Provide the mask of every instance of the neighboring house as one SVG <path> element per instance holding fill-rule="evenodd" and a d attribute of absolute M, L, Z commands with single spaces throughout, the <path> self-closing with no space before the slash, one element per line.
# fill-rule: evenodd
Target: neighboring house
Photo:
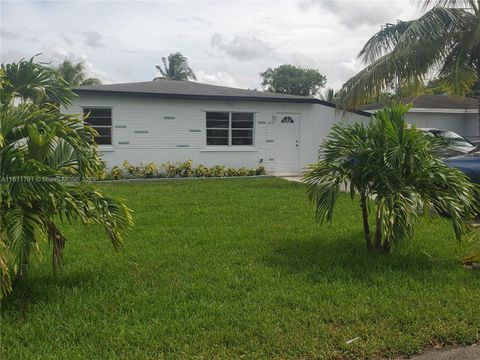
<path fill-rule="evenodd" d="M 269 174 L 298 174 L 308 164 L 316 161 L 319 146 L 335 121 L 356 121 L 368 119 L 371 114 L 360 111 L 343 116 L 335 108 L 334 104 L 314 98 L 222 87 L 186 81 L 175 81 L 163 80 L 158 81 L 105 85 L 85 86 L 73 89 L 79 96 L 74 99 L 73 104 L 66 112 L 74 114 L 89 114 L 87 122 L 99 132 L 97 143 L 109 168 L 121 164 L 125 159 L 134 164 L 153 162 L 184 161 L 191 158 L 195 164 L 215 165 L 220 164 L 229 167 L 253 167 L 264 166 Z"/>
<path fill-rule="evenodd" d="M 419 95 L 419 96 L 403 99 L 402 102 L 407 103 L 411 103 L 412 107 L 405 117 L 407 122 L 418 127 L 427 128 L 436 128 L 450 130 L 455 132 L 471 140 L 477 140 L 479 136 L 478 121 L 478 100 L 470 98 L 463 98 L 444 95 Z M 383 107 L 385 103 L 373 103 L 362 107 L 363 111 L 374 112 Z"/>

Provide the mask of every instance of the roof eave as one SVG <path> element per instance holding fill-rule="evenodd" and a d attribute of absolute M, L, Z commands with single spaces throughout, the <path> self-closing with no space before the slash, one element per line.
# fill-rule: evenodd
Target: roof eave
<path fill-rule="evenodd" d="M 124 95 L 122 96 L 144 97 L 185 100 L 195 100 L 218 101 L 244 101 L 263 102 L 286 103 L 321 104 L 333 108 L 337 108 L 335 104 L 330 102 L 315 98 L 271 97 L 249 96 L 234 96 L 212 95 L 175 94 L 156 93 L 144 92 L 120 91 L 99 90 L 76 88 L 72 91 L 77 94 L 89 94 L 113 96 Z M 369 117 L 373 114 L 360 110 L 352 109 L 347 111 Z"/>

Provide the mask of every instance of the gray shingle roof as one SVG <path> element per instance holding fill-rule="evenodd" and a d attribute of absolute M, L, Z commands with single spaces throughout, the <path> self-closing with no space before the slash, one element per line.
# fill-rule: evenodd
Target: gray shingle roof
<path fill-rule="evenodd" d="M 140 96 L 156 97 L 174 99 L 215 100 L 247 101 L 264 102 L 293 103 L 302 103 L 321 104 L 329 107 L 336 108 L 335 104 L 318 98 L 275 93 L 219 86 L 187 81 L 158 80 L 154 81 L 115 84 L 82 86 L 73 89 L 76 94 L 82 94 Z M 367 116 L 372 114 L 359 110 L 352 109 L 348 111 Z"/>
<path fill-rule="evenodd" d="M 273 100 L 285 100 L 288 102 L 315 102 L 319 100 L 312 97 L 308 97 L 285 94 L 281 94 L 219 86 L 187 81 L 159 80 L 155 81 L 102 85 L 93 85 L 77 87 L 73 90 L 78 93 L 92 92 L 103 93 L 118 93 L 162 95 L 166 97 L 180 97 L 238 98 L 247 100 L 250 99 L 258 100 L 263 99 L 264 101 Z"/>
<path fill-rule="evenodd" d="M 478 101 L 472 98 L 448 96 L 449 95 L 421 95 L 402 99 L 402 102 L 407 103 L 412 103 L 414 108 L 439 109 L 437 108 L 446 109 L 478 109 Z M 363 106 L 361 110 L 376 110 L 383 107 L 388 104 L 385 102 L 378 102 Z"/>

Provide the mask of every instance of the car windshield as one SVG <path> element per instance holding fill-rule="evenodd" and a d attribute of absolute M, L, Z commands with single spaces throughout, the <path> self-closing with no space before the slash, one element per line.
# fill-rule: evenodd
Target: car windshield
<path fill-rule="evenodd" d="M 466 139 L 459 135 L 454 132 L 446 130 L 430 130 L 430 131 L 434 136 L 442 139 L 446 144 L 451 146 L 466 147 L 474 147 L 474 145 Z"/>

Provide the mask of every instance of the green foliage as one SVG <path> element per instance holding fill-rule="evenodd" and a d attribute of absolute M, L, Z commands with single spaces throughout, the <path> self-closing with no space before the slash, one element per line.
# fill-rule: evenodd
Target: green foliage
<path fill-rule="evenodd" d="M 438 80 L 438 84 L 450 94 L 463 96 L 479 83 L 478 74 L 480 70 L 480 41 L 478 35 L 478 29 L 480 25 L 480 13 L 475 1 L 427 1 L 422 3 L 435 3 L 439 5 L 430 9 L 418 19 L 409 21 L 399 21 L 395 24 L 387 24 L 367 42 L 359 54 L 359 58 L 366 64 L 365 68 L 345 83 L 339 94 L 339 100 L 337 104 L 344 108 L 348 108 L 362 105 L 398 85 L 409 84 L 425 84 L 427 77 L 433 74 Z M 464 4 L 470 4 L 472 8 L 464 8 Z"/>
<path fill-rule="evenodd" d="M 210 170 L 210 176 L 215 177 L 224 177 L 225 175 L 225 166 L 221 165 L 214 165 Z"/>
<path fill-rule="evenodd" d="M 326 76 L 322 75 L 318 70 L 312 69 L 306 69 L 289 64 L 285 64 L 275 68 L 269 68 L 260 74 L 262 81 L 262 87 L 267 91 L 271 92 L 305 96 L 314 96 L 318 94 L 319 90 L 325 86 L 326 82 Z"/>
<path fill-rule="evenodd" d="M 89 178 L 96 178 L 104 175 L 104 167 L 94 143 L 94 130 L 85 126 L 76 116 L 60 114 L 59 105 L 69 105 L 72 93 L 65 82 L 53 70 L 36 63 L 32 60 L 9 64 L 2 64 L 0 74 L 0 267 L 1 296 L 7 294 L 12 290 L 12 278 L 18 279 L 26 274 L 32 253 L 38 253 L 42 243 L 48 241 L 53 249 L 52 262 L 55 268 L 61 264 L 66 238 L 59 230 L 59 223 L 76 221 L 84 225 L 95 223 L 104 227 L 114 247 L 118 249 L 122 242 L 122 233 L 132 225 L 131 212 L 123 202 L 104 194 L 84 181 Z"/>
<path fill-rule="evenodd" d="M 256 175 L 264 175 L 266 174 L 266 170 L 265 167 L 261 166 L 257 168 L 256 171 Z"/>
<path fill-rule="evenodd" d="M 162 57 L 163 67 L 156 65 L 157 70 L 161 73 L 161 77 L 156 78 L 153 80 L 160 80 L 164 79 L 169 80 L 185 81 L 190 80 L 196 80 L 196 77 L 192 69 L 189 67 L 187 58 L 179 52 L 171 53 L 168 58 Z"/>
<path fill-rule="evenodd" d="M 154 163 L 136 165 L 132 165 L 129 161 L 124 161 L 123 165 L 129 177 L 134 178 L 165 177 L 169 178 L 186 177 L 214 177 L 237 176 L 246 176 L 265 175 L 266 173 L 265 168 L 261 166 L 255 169 L 243 168 L 238 169 L 232 168 L 227 168 L 223 165 L 216 165 L 210 168 L 202 164 L 195 167 L 194 168 L 192 159 L 181 162 L 170 162 L 162 163 L 159 167 Z M 111 172 L 112 178 L 116 180 L 122 178 L 123 173 L 120 168 L 114 167 Z"/>
<path fill-rule="evenodd" d="M 351 196 L 358 192 L 362 209 L 365 238 L 368 250 L 389 252 L 394 244 L 413 238 L 414 225 L 422 208 L 425 215 L 432 211 L 448 214 L 458 239 L 467 231 L 467 221 L 479 212 L 479 189 L 461 171 L 449 167 L 432 154 L 437 145 L 415 128 L 408 128 L 404 121 L 404 115 L 408 110 L 407 106 L 398 104 L 390 108 L 386 108 L 378 112 L 367 125 L 357 123 L 352 125 L 336 124 L 320 149 L 319 162 L 311 166 L 304 179 L 308 186 L 308 197 L 316 205 L 316 217 L 318 221 L 332 221 L 334 207 L 342 184 L 349 184 Z M 373 200 L 375 207 L 375 241 L 372 245 L 369 221 L 369 197 Z"/>
<path fill-rule="evenodd" d="M 82 62 L 74 63 L 67 59 L 66 59 L 55 69 L 68 84 L 72 87 L 91 85 L 99 85 L 103 83 L 98 78 L 87 77 L 85 70 L 85 64 Z"/>
<path fill-rule="evenodd" d="M 194 168 L 194 176 L 197 177 L 210 177 L 211 175 L 210 169 L 207 167 L 201 164 Z"/>
<path fill-rule="evenodd" d="M 12 104 L 14 100 L 25 102 L 33 102 L 36 104 L 40 104 L 48 102 L 67 106 L 71 104 L 71 99 L 74 95 L 68 85 L 55 70 L 43 66 L 34 62 L 35 56 L 28 61 L 24 60 L 14 63 L 1 64 L 2 91 L 0 93 L 0 102 L 3 104 Z"/>
<path fill-rule="evenodd" d="M 119 167 L 118 166 L 114 166 L 111 171 L 111 176 L 114 180 L 118 180 L 122 178 L 123 178 L 124 174 L 123 175 L 123 170 Z"/>

